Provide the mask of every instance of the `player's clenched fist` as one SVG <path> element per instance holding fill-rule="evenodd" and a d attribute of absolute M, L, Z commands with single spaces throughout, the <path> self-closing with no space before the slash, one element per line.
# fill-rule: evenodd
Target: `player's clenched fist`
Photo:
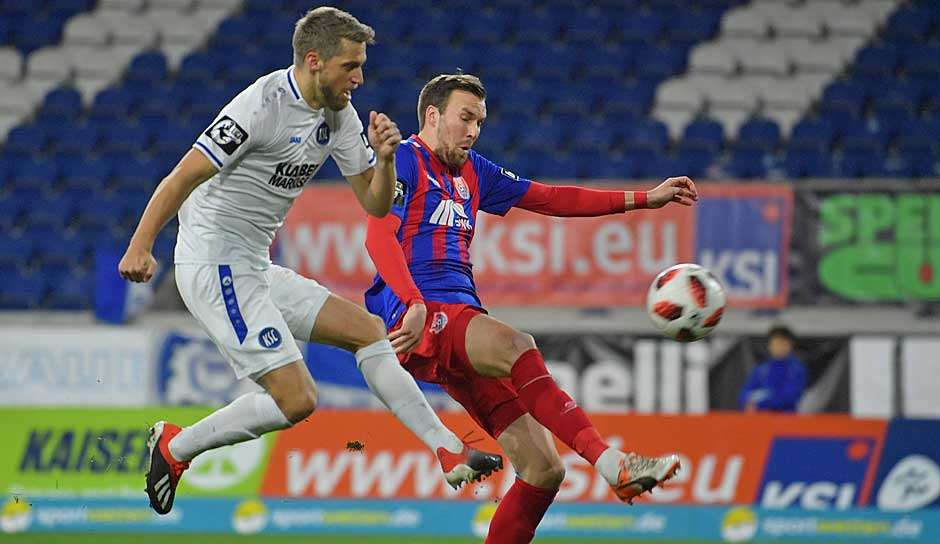
<path fill-rule="evenodd" d="M 156 269 L 157 265 L 156 261 L 150 251 L 131 246 L 127 249 L 118 266 L 119 272 L 122 277 L 133 282 L 148 282 L 152 277 Z"/>
<path fill-rule="evenodd" d="M 385 160 L 392 159 L 399 145 L 402 140 L 402 136 L 396 124 L 385 114 L 371 111 L 369 120 L 368 135 L 369 142 L 375 151 L 378 158 Z"/>
<path fill-rule="evenodd" d="M 698 200 L 698 193 L 692 180 L 686 176 L 667 178 L 662 184 L 647 192 L 647 206 L 650 208 L 660 208 L 671 202 L 675 202 L 687 206 L 691 206 L 693 202 Z"/>

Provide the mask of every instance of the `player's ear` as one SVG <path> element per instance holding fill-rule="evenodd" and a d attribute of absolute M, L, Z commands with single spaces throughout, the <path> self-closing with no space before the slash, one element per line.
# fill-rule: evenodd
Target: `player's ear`
<path fill-rule="evenodd" d="M 437 107 L 433 105 L 429 105 L 426 110 L 425 114 L 426 124 L 428 124 L 432 127 L 436 127 L 438 123 L 440 113 Z"/>
<path fill-rule="evenodd" d="M 306 54 L 304 58 L 304 65 L 311 73 L 318 71 L 322 69 L 322 61 L 317 52 L 313 50 L 309 50 Z"/>

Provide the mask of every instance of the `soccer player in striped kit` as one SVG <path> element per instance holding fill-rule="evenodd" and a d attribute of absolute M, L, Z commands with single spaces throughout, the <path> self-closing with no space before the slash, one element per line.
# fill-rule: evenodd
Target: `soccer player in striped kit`
<path fill-rule="evenodd" d="M 491 523 L 487 544 L 529 542 L 564 478 L 564 467 L 549 432 L 590 462 L 623 501 L 629 501 L 673 476 L 679 468 L 678 456 L 649 457 L 619 451 L 607 445 L 579 406 L 554 382 L 532 337 L 487 315 L 476 292 L 469 255 L 478 210 L 502 216 L 514 207 L 552 216 L 596 216 L 643 208 L 659 208 L 671 202 L 689 206 L 698 198 L 694 183 L 686 177 L 671 178 L 649 192 L 604 191 L 579 187 L 550 186 L 524 179 L 471 151 L 486 117 L 485 88 L 479 79 L 469 74 L 439 75 L 426 84 L 419 95 L 418 113 L 420 132 L 402 143 L 396 154 L 397 182 L 392 213 L 383 218 L 369 217 L 366 245 L 379 273 L 366 295 L 366 307 L 384 318 L 391 342 L 405 367 L 418 379 L 438 383 L 503 447 L 519 476 L 502 500 Z"/>

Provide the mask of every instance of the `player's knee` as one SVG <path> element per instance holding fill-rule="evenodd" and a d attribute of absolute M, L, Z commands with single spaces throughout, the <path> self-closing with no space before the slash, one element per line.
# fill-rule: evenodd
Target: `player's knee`
<path fill-rule="evenodd" d="M 371 341 L 367 345 L 377 342 L 386 338 L 387 332 L 384 320 L 380 317 L 373 314 L 369 314 L 371 319 L 370 338 Z"/>
<path fill-rule="evenodd" d="M 511 363 L 513 363 L 524 353 L 537 347 L 534 338 L 530 334 L 514 330 L 509 340 L 509 345 L 511 348 L 509 354 L 509 359 L 511 359 Z"/>
<path fill-rule="evenodd" d="M 522 475 L 524 480 L 531 485 L 545 489 L 558 489 L 564 480 L 566 473 L 563 463 L 559 457 L 555 456 L 555 458 L 528 468 Z"/>
<path fill-rule="evenodd" d="M 301 393 L 292 395 L 290 399 L 286 399 L 278 405 L 287 419 L 292 425 L 298 423 L 313 414 L 317 407 L 317 390 L 315 384 L 311 382 L 308 387 L 305 387 Z"/>
<path fill-rule="evenodd" d="M 361 324 L 358 328 L 358 333 L 353 342 L 353 349 L 358 350 L 382 340 L 386 338 L 386 330 L 384 322 L 381 317 L 368 313 L 363 310 L 365 314 L 364 319 L 361 320 Z"/>

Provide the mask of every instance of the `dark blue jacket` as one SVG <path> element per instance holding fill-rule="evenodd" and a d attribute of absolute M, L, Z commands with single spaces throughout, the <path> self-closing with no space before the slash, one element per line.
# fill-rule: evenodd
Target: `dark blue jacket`
<path fill-rule="evenodd" d="M 793 355 L 783 359 L 770 359 L 757 366 L 751 373 L 739 396 L 739 404 L 742 409 L 753 401 L 758 409 L 771 411 L 794 412 L 806 385 L 806 369 L 802 362 Z"/>

